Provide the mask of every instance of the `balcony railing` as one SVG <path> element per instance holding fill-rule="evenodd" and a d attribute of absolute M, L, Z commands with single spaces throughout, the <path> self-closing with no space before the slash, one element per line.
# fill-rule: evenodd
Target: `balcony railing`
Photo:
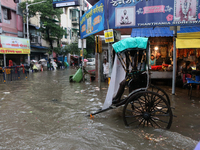
<path fill-rule="evenodd" d="M 77 17 L 73 17 L 72 20 L 72 24 L 78 24 L 79 23 L 79 19 Z"/>

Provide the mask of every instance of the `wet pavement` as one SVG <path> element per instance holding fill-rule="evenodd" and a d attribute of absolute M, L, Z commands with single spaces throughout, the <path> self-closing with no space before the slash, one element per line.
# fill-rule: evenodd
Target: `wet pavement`
<path fill-rule="evenodd" d="M 172 107 L 174 107 L 173 113 L 177 116 L 173 118 L 172 126 L 169 130 L 165 130 L 149 128 L 128 128 L 124 126 L 122 115 L 122 107 L 96 115 L 94 119 L 85 116 L 101 108 L 106 96 L 108 86 L 104 82 L 99 89 L 97 82 L 90 82 L 88 75 L 86 81 L 81 83 L 69 83 L 69 76 L 75 73 L 76 69 L 66 69 L 64 70 L 38 72 L 30 74 L 27 80 L 20 80 L 5 84 L 0 84 L 0 149 L 61 149 L 73 150 L 77 149 L 86 150 L 100 149 L 118 150 L 122 149 L 139 150 L 137 149 L 149 150 L 153 149 L 159 150 L 163 149 L 178 150 L 189 150 L 193 149 L 200 139 L 200 126 L 199 122 L 200 118 L 200 98 L 199 91 L 194 91 L 192 99 L 190 100 L 185 89 L 176 89 L 176 95 L 171 95 L 171 87 L 167 86 L 161 86 L 169 95 Z"/>

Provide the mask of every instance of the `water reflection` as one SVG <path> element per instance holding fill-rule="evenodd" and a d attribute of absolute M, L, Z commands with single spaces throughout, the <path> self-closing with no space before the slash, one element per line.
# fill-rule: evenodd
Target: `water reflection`
<path fill-rule="evenodd" d="M 95 111 L 102 107 L 108 88 L 106 84 L 102 84 L 101 90 L 98 89 L 98 83 L 89 81 L 89 77 L 85 83 L 69 83 L 69 76 L 75 73 L 76 69 L 66 69 L 68 70 L 47 71 L 30 74 L 27 81 L 23 80 L 0 85 L 0 112 L 1 116 L 0 121 L 0 149 L 70 149 L 68 150 L 79 149 L 89 150 L 98 149 L 142 149 L 146 150 L 155 149 L 193 149 L 198 142 L 178 133 L 165 130 L 157 130 L 150 128 L 133 129 L 125 127 L 122 118 L 122 107 L 95 116 L 95 118 L 91 119 L 84 116 L 92 111 Z M 5 94 L 4 92 L 10 92 L 9 94 Z M 171 131 L 175 131 L 173 127 Z"/>

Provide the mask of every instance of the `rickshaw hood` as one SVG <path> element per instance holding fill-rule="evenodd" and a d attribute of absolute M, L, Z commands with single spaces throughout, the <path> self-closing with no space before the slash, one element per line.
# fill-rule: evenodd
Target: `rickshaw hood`
<path fill-rule="evenodd" d="M 112 45 L 114 50 L 115 50 L 116 54 L 117 53 L 121 52 L 127 49 L 135 48 L 142 49 L 146 49 L 147 47 L 148 42 L 148 38 L 142 37 L 136 37 L 134 38 L 127 38 L 115 43 Z"/>

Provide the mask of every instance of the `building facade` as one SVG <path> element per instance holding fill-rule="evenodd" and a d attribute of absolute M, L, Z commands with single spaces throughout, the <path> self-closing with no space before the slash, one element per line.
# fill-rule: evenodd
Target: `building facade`
<path fill-rule="evenodd" d="M 63 45 L 72 43 L 76 43 L 78 42 L 79 34 L 79 22 L 80 10 L 80 6 L 76 6 L 74 7 L 67 7 L 63 8 L 63 14 L 61 16 L 61 27 L 63 27 L 65 29 L 66 33 L 61 40 L 62 44 Z M 89 9 L 89 5 L 85 0 L 84 2 L 83 13 L 87 11 Z"/>
<path fill-rule="evenodd" d="M 23 19 L 22 14 L 17 3 L 13 3 L 15 2 L 12 0 L 1 0 L 0 3 L 0 36 L 9 36 L 10 38 L 14 37 L 17 38 L 23 38 Z M 19 64 L 24 62 L 27 58 L 27 54 L 16 54 L 6 53 L 6 64 L 8 64 L 9 59 L 13 60 L 16 64 Z M 4 55 L 2 50 L 0 53 L 0 66 L 3 66 L 4 62 Z M 2 46 L 2 44 L 0 44 L 1 48 Z"/>

